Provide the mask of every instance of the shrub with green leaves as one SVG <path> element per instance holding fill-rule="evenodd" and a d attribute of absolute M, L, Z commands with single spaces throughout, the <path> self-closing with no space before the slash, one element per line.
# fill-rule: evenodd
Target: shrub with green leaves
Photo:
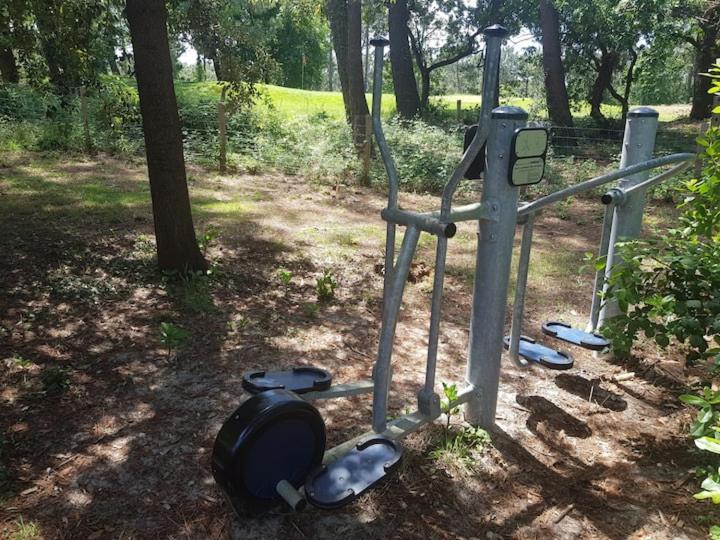
<path fill-rule="evenodd" d="M 664 236 L 647 240 L 635 240 L 619 244 L 617 250 L 623 262 L 615 267 L 610 282 L 609 297 L 616 299 L 623 314 L 610 320 L 603 332 L 612 339 L 615 352 L 620 355 L 627 354 L 640 331 L 665 349 L 673 340 L 688 347 L 687 361 L 691 363 L 702 358 L 714 358 L 716 364 L 720 362 L 720 210 L 720 131 L 712 128 L 700 142 L 704 149 L 702 176 L 683 183 L 685 198 L 681 205 L 680 227 L 668 231 Z"/>

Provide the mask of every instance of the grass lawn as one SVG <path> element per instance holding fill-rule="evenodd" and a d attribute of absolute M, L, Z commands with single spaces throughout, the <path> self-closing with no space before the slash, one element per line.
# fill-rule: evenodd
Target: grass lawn
<path fill-rule="evenodd" d="M 303 90 L 272 85 L 260 85 L 261 93 L 276 110 L 288 117 L 323 114 L 340 120 L 345 115 L 341 92 Z M 178 82 L 175 87 L 180 100 L 194 101 L 219 100 L 220 88 L 215 82 L 193 83 Z M 471 94 L 447 94 L 449 95 L 431 97 L 432 101 L 446 110 L 448 114 L 455 112 L 457 99 L 461 100 L 461 108 L 465 111 L 478 107 L 481 101 L 480 96 Z M 687 116 L 690 106 L 683 104 L 676 105 L 656 105 L 652 107 L 660 111 L 660 122 L 671 122 Z M 395 113 L 395 95 L 391 93 L 382 95 L 382 109 L 384 116 Z M 518 106 L 530 111 L 534 103 L 531 98 L 508 98 L 501 100 L 503 104 Z M 617 105 L 604 105 L 603 110 L 608 117 L 620 117 L 621 108 Z M 583 104 L 574 110 L 574 114 L 581 118 L 589 115 L 589 105 Z M 372 94 L 366 94 L 368 105 L 372 103 Z"/>

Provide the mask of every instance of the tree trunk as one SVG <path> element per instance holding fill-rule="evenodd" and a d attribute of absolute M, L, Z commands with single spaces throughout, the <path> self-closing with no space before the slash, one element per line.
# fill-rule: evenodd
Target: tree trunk
<path fill-rule="evenodd" d="M 328 77 L 328 90 L 333 93 L 334 89 L 334 72 L 333 49 L 332 47 L 328 47 L 328 61 L 327 65 Z"/>
<path fill-rule="evenodd" d="M 222 81 L 223 79 L 220 59 L 219 58 L 219 54 L 216 50 L 213 54 L 208 56 L 213 62 L 213 68 L 217 81 Z"/>
<path fill-rule="evenodd" d="M 365 27 L 364 42 L 364 86 L 365 92 L 370 92 L 370 66 L 371 62 L 370 51 L 370 28 L 369 24 Z"/>
<path fill-rule="evenodd" d="M 0 79 L 4 82 L 15 83 L 19 83 L 19 73 L 14 53 L 12 49 L 8 48 L 2 48 L 0 51 Z"/>
<path fill-rule="evenodd" d="M 639 57 L 637 52 L 632 48 L 629 53 L 630 55 L 630 61 L 627 70 L 623 94 L 620 94 L 611 83 L 608 87 L 609 90 L 613 96 L 621 105 L 621 118 L 624 126 L 629 110 L 629 100 L 631 92 L 632 84 L 634 80 L 634 70 Z"/>
<path fill-rule="evenodd" d="M 552 123 L 559 126 L 572 127 L 573 123 L 566 83 L 565 71 L 562 60 L 559 15 L 551 0 L 540 0 L 540 20 L 542 37 L 544 79 L 547 105 L 549 117 Z"/>
<path fill-rule="evenodd" d="M 326 0 L 326 10 L 331 31 L 332 40 L 336 58 L 338 73 L 347 119 L 350 120 L 352 113 L 350 107 L 350 103 L 348 73 L 348 21 L 347 4 L 346 0 Z"/>
<path fill-rule="evenodd" d="M 362 7 L 361 0 L 349 0 L 347 6 L 348 34 L 348 80 L 351 116 L 351 123 L 353 131 L 353 139 L 356 145 L 364 144 L 366 135 L 366 125 L 370 114 L 365 94 L 362 55 L 362 19 L 361 15 Z"/>
<path fill-rule="evenodd" d="M 164 0 L 127 0 L 126 11 L 134 52 L 135 68 L 144 132 L 149 179 L 150 183 L 159 268 L 166 270 L 176 270 L 182 272 L 204 270 L 207 266 L 196 241 L 187 186 L 181 131 L 172 75 L 172 67 L 166 23 L 167 15 Z"/>
<path fill-rule="evenodd" d="M 408 28 L 409 12 L 406 0 L 397 0 L 390 3 L 388 9 L 388 18 L 391 66 L 396 102 L 397 111 L 403 118 L 411 118 L 417 116 L 422 108 L 414 72 L 409 41 L 409 32 Z"/>
<path fill-rule="evenodd" d="M 429 99 L 431 79 L 431 70 L 423 66 L 420 67 L 421 89 L 421 100 L 420 102 L 421 110 L 426 111 L 429 103 Z"/>
<path fill-rule="evenodd" d="M 607 124 L 607 120 L 601 111 L 601 107 L 605 92 L 612 83 L 612 78 L 618 59 L 617 54 L 613 52 L 603 52 L 601 58 L 597 64 L 596 69 L 597 74 L 593 85 L 589 101 L 591 106 L 591 110 L 590 115 L 599 125 L 603 126 Z"/>
<path fill-rule="evenodd" d="M 703 39 L 698 42 L 700 46 L 695 48 L 694 69 L 694 79 L 692 99 L 692 105 L 690 113 L 690 119 L 697 120 L 701 120 L 709 117 L 712 110 L 713 96 L 707 92 L 711 86 L 711 79 L 703 74 L 708 72 L 715 60 L 719 51 L 716 43 L 717 33 L 714 29 L 706 28 Z"/>

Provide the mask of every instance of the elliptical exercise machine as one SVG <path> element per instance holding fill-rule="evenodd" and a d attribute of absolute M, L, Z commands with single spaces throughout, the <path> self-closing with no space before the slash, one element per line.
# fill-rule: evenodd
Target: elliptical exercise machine
<path fill-rule="evenodd" d="M 480 118 L 472 137 L 467 139 L 464 155 L 444 187 L 439 211 L 422 213 L 405 210 L 398 206 L 399 183 L 396 168 L 383 132 L 380 113 L 385 39 L 374 39 L 375 54 L 372 113 L 373 130 L 389 180 L 388 205 L 380 214 L 387 223 L 382 322 L 377 356 L 371 380 L 333 385 L 330 373 L 312 366 L 273 372 L 257 371 L 244 375 L 243 388 L 252 394 L 223 425 L 216 438 L 212 459 L 213 476 L 238 514 L 283 499 L 297 511 L 308 504 L 328 510 L 348 504 L 396 470 L 403 456 L 399 440 L 441 416 L 440 397 L 435 391 L 435 382 L 444 277 L 448 240 L 456 234 L 456 222 L 478 220 L 479 234 L 470 341 L 465 385 L 450 408 L 465 404 L 468 422 L 491 428 L 495 417 L 511 257 L 517 219 L 519 186 L 541 181 L 547 144 L 547 131 L 541 128 L 526 128 L 527 113 L 516 107 L 491 108 L 497 102 L 501 44 L 508 31 L 495 24 L 484 31 L 486 45 Z M 425 378 L 418 395 L 418 410 L 388 422 L 387 418 L 393 344 L 404 288 L 421 233 L 436 235 L 437 242 Z M 319 411 L 309 403 L 314 400 L 344 397 L 368 393 L 373 393 L 372 430 L 326 451 L 325 426 Z M 472 170 L 485 169 L 481 202 L 454 208 L 451 201 L 460 182 Z M 395 255 L 396 226 L 406 227 L 397 259 Z"/>

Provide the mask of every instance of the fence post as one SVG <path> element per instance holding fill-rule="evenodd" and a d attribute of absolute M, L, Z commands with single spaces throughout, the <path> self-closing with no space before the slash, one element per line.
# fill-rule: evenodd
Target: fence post
<path fill-rule="evenodd" d="M 462 121 L 462 103 L 461 99 L 457 99 L 456 104 L 456 113 L 458 122 Z"/>
<path fill-rule="evenodd" d="M 83 130 L 84 144 L 86 152 L 90 152 L 92 148 L 92 144 L 89 126 L 89 121 L 87 105 L 86 87 L 82 85 L 79 89 L 80 105 L 80 111 L 83 124 Z"/>
<path fill-rule="evenodd" d="M 226 172 L 227 158 L 227 139 L 226 116 L 226 104 L 225 102 L 226 88 L 222 87 L 221 96 L 218 105 L 218 117 L 219 139 L 219 167 L 221 172 Z"/>
<path fill-rule="evenodd" d="M 362 158 L 362 176 L 361 181 L 363 185 L 370 186 L 370 170 L 372 151 L 372 146 L 373 142 L 372 137 L 372 121 L 370 115 L 364 115 L 364 136 Z"/>
<path fill-rule="evenodd" d="M 466 381 L 477 390 L 466 406 L 465 415 L 468 422 L 488 429 L 494 426 L 496 410 L 507 305 L 509 278 L 517 218 L 518 188 L 511 185 L 508 180 L 511 142 L 515 130 L 525 125 L 529 114 L 517 107 L 499 107 L 492 110 L 490 130 L 487 145 L 487 167 L 482 188 L 482 202 L 489 210 L 492 216 L 479 222 L 478 247 L 477 251 Z"/>
<path fill-rule="evenodd" d="M 620 169 L 651 159 L 653 154 L 658 123 L 658 112 L 652 108 L 641 107 L 631 110 L 628 114 L 625 128 Z M 615 251 L 615 244 L 625 239 L 634 239 L 640 236 L 646 199 L 645 190 L 640 190 L 628 195 L 623 204 L 616 206 L 611 228 L 608 252 L 606 262 L 604 293 L 608 290 L 607 280 L 610 276 L 614 267 L 621 262 Z M 605 301 L 600 313 L 597 327 L 602 327 L 605 321 L 621 313 L 616 300 Z M 642 182 L 649 178 L 649 170 L 625 178 L 619 181 L 618 187 L 627 188 Z"/>

